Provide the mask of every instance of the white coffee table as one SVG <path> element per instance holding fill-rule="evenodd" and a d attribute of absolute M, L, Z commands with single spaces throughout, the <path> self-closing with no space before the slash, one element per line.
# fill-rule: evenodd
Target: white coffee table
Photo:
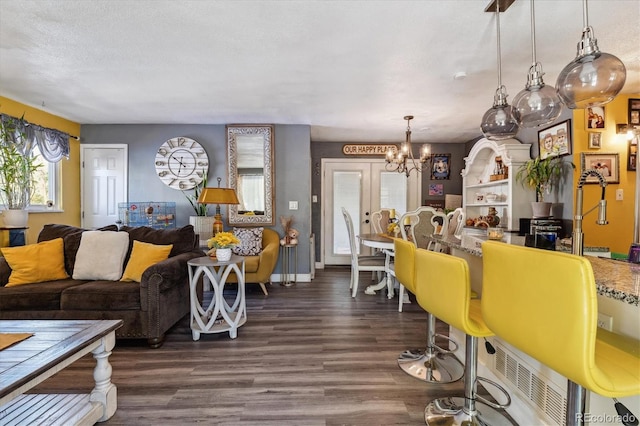
<path fill-rule="evenodd" d="M 199 340 L 201 333 L 212 333 L 229 332 L 229 336 L 234 340 L 237 336 L 237 329 L 246 322 L 245 283 L 245 259 L 241 256 L 233 255 L 229 261 L 221 261 L 207 256 L 188 261 L 188 267 L 190 287 L 190 324 L 194 341 Z M 237 277 L 237 292 L 231 306 L 224 297 L 224 288 L 228 277 L 231 272 L 235 272 Z M 201 301 L 198 294 L 198 284 L 205 276 L 210 281 L 212 291 L 203 291 L 203 296 Z"/>

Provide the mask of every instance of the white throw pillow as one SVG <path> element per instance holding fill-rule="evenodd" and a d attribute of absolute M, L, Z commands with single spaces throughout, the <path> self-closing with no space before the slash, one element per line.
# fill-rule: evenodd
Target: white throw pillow
<path fill-rule="evenodd" d="M 76 257 L 73 272 L 73 279 L 104 280 L 109 280 L 116 281 L 122 277 L 124 260 L 128 250 L 129 244 L 129 235 L 127 232 L 107 231 L 86 231 L 82 233 L 80 245 Z"/>

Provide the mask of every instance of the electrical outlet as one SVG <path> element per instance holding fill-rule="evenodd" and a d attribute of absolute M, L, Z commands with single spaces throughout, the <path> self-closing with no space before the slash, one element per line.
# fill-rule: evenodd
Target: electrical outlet
<path fill-rule="evenodd" d="M 615 195 L 616 193 L 616 200 L 618 201 L 622 201 L 623 199 L 623 189 L 617 189 Z"/>
<path fill-rule="evenodd" d="M 597 326 L 606 330 L 611 331 L 612 331 L 613 319 L 611 316 L 605 314 L 599 313 L 598 312 Z"/>

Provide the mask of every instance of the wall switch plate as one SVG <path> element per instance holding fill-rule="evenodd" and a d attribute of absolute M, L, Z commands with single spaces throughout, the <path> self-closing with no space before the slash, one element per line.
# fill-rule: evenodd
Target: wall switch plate
<path fill-rule="evenodd" d="M 312 195 L 312 201 L 313 203 L 317 203 L 318 202 L 318 198 L 317 195 Z"/>
<path fill-rule="evenodd" d="M 608 331 L 613 331 L 612 328 L 613 318 L 610 316 L 602 313 L 598 313 L 597 326 Z"/>
<path fill-rule="evenodd" d="M 618 201 L 622 201 L 623 199 L 623 189 L 617 189 L 616 192 L 616 200 Z"/>
<path fill-rule="evenodd" d="M 289 201 L 289 210 L 298 210 L 298 202 L 296 201 Z"/>

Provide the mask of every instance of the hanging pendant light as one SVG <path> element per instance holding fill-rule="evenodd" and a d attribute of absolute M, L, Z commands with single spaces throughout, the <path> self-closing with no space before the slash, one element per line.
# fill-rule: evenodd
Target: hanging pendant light
<path fill-rule="evenodd" d="M 501 140 L 511 138 L 517 134 L 519 126 L 513 115 L 511 106 L 507 102 L 507 96 L 506 87 L 502 85 L 501 76 L 500 32 L 500 1 L 495 1 L 496 7 L 497 48 L 498 70 L 498 87 L 494 96 L 494 101 L 493 106 L 484 114 L 481 125 L 482 132 L 487 139 L 494 140 Z"/>
<path fill-rule="evenodd" d="M 593 29 L 588 22 L 587 0 L 583 0 L 583 19 L 584 27 L 581 39 L 577 46 L 577 57 L 561 71 L 556 82 L 559 97 L 570 109 L 582 109 L 594 106 L 602 106 L 614 99 L 624 86 L 626 78 L 626 69 L 623 63 L 615 56 L 607 53 L 603 53 L 599 50 Z"/>
<path fill-rule="evenodd" d="M 519 92 L 513 99 L 513 114 L 521 127 L 529 128 L 542 126 L 552 122 L 558 118 L 562 109 L 562 105 L 559 97 L 554 87 L 545 84 L 542 78 L 544 74 L 541 63 L 537 62 L 536 57 L 535 32 L 535 23 L 534 0 L 531 0 L 531 30 L 532 52 L 532 64 L 528 73 L 525 89 Z"/>
<path fill-rule="evenodd" d="M 415 160 L 411 143 L 411 133 L 410 122 L 414 117 L 410 115 L 403 117 L 407 122 L 407 128 L 405 134 L 405 141 L 397 152 L 391 150 L 387 152 L 385 168 L 389 171 L 395 171 L 405 174 L 407 178 L 414 169 L 418 173 L 429 169 L 429 161 L 431 157 L 429 144 L 423 144 L 420 151 L 420 158 Z"/>

